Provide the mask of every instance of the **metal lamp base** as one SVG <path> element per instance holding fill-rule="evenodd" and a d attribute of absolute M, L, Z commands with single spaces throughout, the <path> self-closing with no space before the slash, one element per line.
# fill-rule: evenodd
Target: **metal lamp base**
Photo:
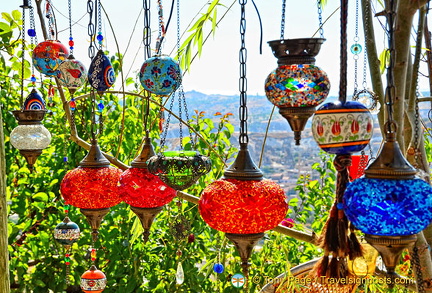
<path fill-rule="evenodd" d="M 152 208 L 143 208 L 130 206 L 131 210 L 135 213 L 140 220 L 143 228 L 144 229 L 143 238 L 144 242 L 146 242 L 149 240 L 150 230 L 152 224 L 156 216 L 162 211 L 163 207 L 163 206 Z"/>

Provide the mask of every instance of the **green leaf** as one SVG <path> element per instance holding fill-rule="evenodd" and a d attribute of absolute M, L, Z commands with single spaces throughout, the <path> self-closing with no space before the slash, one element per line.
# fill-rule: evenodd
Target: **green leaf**
<path fill-rule="evenodd" d="M 1 14 L 3 19 L 4 19 L 9 22 L 12 22 L 13 20 L 13 19 L 9 13 L 3 12 Z"/>
<path fill-rule="evenodd" d="M 22 17 L 22 13 L 18 10 L 13 10 L 12 12 L 12 16 L 15 21 L 17 21 L 21 20 Z"/>
<path fill-rule="evenodd" d="M 3 22 L 0 22 L 0 35 L 3 35 L 11 32 L 12 30 L 12 28 L 7 24 Z"/>
<path fill-rule="evenodd" d="M 49 197 L 47 193 L 43 192 L 39 192 L 35 194 L 31 197 L 35 200 L 44 202 L 48 202 Z"/>

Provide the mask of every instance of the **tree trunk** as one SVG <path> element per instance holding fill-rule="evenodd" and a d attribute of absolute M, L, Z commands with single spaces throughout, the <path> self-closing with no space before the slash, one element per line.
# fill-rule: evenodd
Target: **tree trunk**
<path fill-rule="evenodd" d="M 0 104 L 0 292 L 5 293 L 10 293 L 9 266 L 8 243 L 8 234 L 7 227 L 8 223 L 7 214 L 6 187 L 6 164 L 5 160 L 4 137 L 3 124 L 1 106 Z"/>

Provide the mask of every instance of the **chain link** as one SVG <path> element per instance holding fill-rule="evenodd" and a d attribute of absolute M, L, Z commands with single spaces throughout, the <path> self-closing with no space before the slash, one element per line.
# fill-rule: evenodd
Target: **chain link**
<path fill-rule="evenodd" d="M 151 29 L 150 24 L 151 20 L 150 5 L 150 1 L 148 0 L 143 0 L 144 20 L 143 42 L 144 48 L 144 60 L 145 60 L 151 57 Z"/>
<path fill-rule="evenodd" d="M 24 95 L 24 72 L 25 52 L 25 32 L 26 34 L 25 25 L 25 11 L 27 8 L 27 6 L 23 5 L 22 6 L 22 30 L 21 34 L 22 34 L 21 38 L 22 44 L 22 53 L 21 72 L 21 89 L 20 104 L 23 105 Z"/>
<path fill-rule="evenodd" d="M 353 50 L 358 50 L 362 47 L 358 44 L 359 39 L 358 34 L 358 29 L 359 9 L 359 0 L 356 0 L 355 13 L 355 31 L 354 42 L 355 49 Z M 354 64 L 354 95 L 357 93 L 358 89 L 358 64 L 359 54 L 357 54 L 361 52 L 354 51 L 353 54 Z"/>
<path fill-rule="evenodd" d="M 282 0 L 282 9 L 281 26 L 281 33 L 280 38 L 282 42 L 284 40 L 285 24 L 285 16 L 286 12 L 285 14 L 286 8 L 286 0 Z"/>
<path fill-rule="evenodd" d="M 319 27 L 320 37 L 323 38 L 324 38 L 323 22 L 322 19 L 322 0 L 318 0 L 317 3 L 318 17 L 319 23 Z"/>
<path fill-rule="evenodd" d="M 248 0 L 239 0 L 239 4 L 241 5 L 240 33 L 241 43 L 241 47 L 239 51 L 240 75 L 239 81 L 240 101 L 239 113 L 240 121 L 240 129 L 239 144 L 247 144 L 249 141 L 247 133 L 248 133 L 247 122 L 248 117 L 247 102 L 247 83 L 246 72 L 247 50 L 245 44 L 246 23 L 245 10 L 245 6 Z"/>
<path fill-rule="evenodd" d="M 98 34 L 98 38 L 102 38 L 100 40 L 98 39 L 99 46 L 99 50 L 102 50 L 102 39 L 103 41 L 102 32 L 102 28 L 101 11 L 101 4 L 100 0 L 96 0 L 97 2 L 97 20 Z"/>
<path fill-rule="evenodd" d="M 162 2 L 161 0 L 157 0 L 158 6 L 158 25 L 159 23 L 158 30 L 158 35 L 156 43 L 156 55 L 160 55 L 162 44 L 165 34 L 165 26 L 163 18 L 163 9 Z"/>
<path fill-rule="evenodd" d="M 366 89 L 367 87 L 367 45 L 366 43 L 367 41 L 365 36 L 364 50 L 363 65 L 363 78 L 362 83 L 363 89 Z M 370 5 L 369 1 L 366 1 L 365 4 L 365 14 L 363 17 L 365 18 L 364 22 L 367 23 L 368 23 L 369 17 Z M 367 36 L 368 34 L 368 25 L 364 26 L 364 35 Z"/>
<path fill-rule="evenodd" d="M 421 266 L 420 259 L 417 246 L 414 246 L 413 251 L 412 258 L 415 271 L 416 275 L 417 285 L 418 293 L 425 293 L 425 290 L 423 280 L 422 268 Z"/>
<path fill-rule="evenodd" d="M 347 32 L 348 10 L 348 0 L 341 0 L 341 28 L 340 35 L 341 42 L 340 51 L 341 49 L 340 58 L 340 79 L 339 96 L 339 100 L 342 104 L 346 102 L 347 94 Z"/>
<path fill-rule="evenodd" d="M 170 122 L 171 115 L 173 108 L 175 96 L 175 92 L 171 97 L 171 101 L 170 103 L 168 116 L 166 121 L 164 127 L 161 137 L 161 143 L 160 147 L 161 153 L 163 151 L 165 144 L 169 126 Z M 161 104 L 162 106 L 162 103 Z"/>
<path fill-rule="evenodd" d="M 68 4 L 69 22 L 69 43 L 71 43 L 73 44 L 72 29 L 72 13 L 71 4 L 71 0 L 68 0 Z M 73 55 L 73 49 L 74 49 L 73 45 L 71 47 L 70 45 L 70 55 Z"/>
<path fill-rule="evenodd" d="M 91 1 L 93 0 L 88 0 L 87 5 L 87 12 L 89 15 L 88 34 L 88 35 L 90 38 L 90 42 L 88 50 L 88 55 L 91 60 L 94 58 L 96 52 L 94 40 L 95 34 L 95 26 L 92 21 L 93 21 L 94 3 Z"/>
<path fill-rule="evenodd" d="M 390 6 L 389 11 L 387 11 L 388 16 L 387 17 L 387 29 L 389 37 L 388 47 L 388 52 L 389 64 L 387 68 L 387 87 L 385 93 L 385 102 L 387 106 L 388 113 L 388 117 L 389 121 L 393 121 L 393 100 L 395 93 L 394 79 L 393 72 L 395 59 L 394 40 L 394 29 L 395 7 L 395 0 L 390 0 Z M 387 123 L 389 132 L 393 132 L 392 128 L 391 123 Z"/>

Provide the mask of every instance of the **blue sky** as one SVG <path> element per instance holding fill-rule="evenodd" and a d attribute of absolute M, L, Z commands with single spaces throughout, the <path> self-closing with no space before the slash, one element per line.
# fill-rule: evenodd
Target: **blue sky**
<path fill-rule="evenodd" d="M 205 45 L 201 57 L 193 62 L 190 73 L 186 74 L 183 81 L 184 91 L 196 90 L 208 94 L 238 94 L 238 84 L 239 72 L 238 53 L 240 46 L 239 26 L 240 12 L 240 5 L 235 1 L 234 7 L 221 22 L 215 35 Z M 277 65 L 276 60 L 266 42 L 280 38 L 281 6 L 282 0 L 255 0 L 263 22 L 263 54 L 259 55 L 259 32 L 258 17 L 251 1 L 247 1 L 246 12 L 247 23 L 246 34 L 246 44 L 248 52 L 247 67 L 248 95 L 264 95 L 264 79 Z M 142 38 L 143 19 L 139 15 L 143 1 L 127 0 L 122 2 L 111 0 L 101 0 L 110 18 L 122 53 L 128 48 L 125 57 L 125 72 L 134 77 L 143 63 Z M 326 71 L 332 84 L 331 95 L 337 95 L 339 86 L 340 26 L 340 14 L 338 10 L 327 22 L 324 27 L 324 36 L 326 40 L 317 58 L 316 65 Z M 318 28 L 318 15 L 315 0 L 293 1 L 287 0 L 286 12 L 285 38 L 298 38 L 311 37 Z M 89 38 L 87 34 L 88 15 L 86 15 L 87 1 L 72 1 L 72 17 L 74 21 L 81 19 L 73 28 L 75 47 L 74 56 L 88 66 L 90 62 L 87 52 Z M 180 0 L 181 29 L 182 33 L 207 0 Z M 58 24 L 60 41 L 67 45 L 69 36 L 66 0 L 52 0 L 53 5 L 59 10 L 56 14 Z M 162 52 L 167 55 L 176 47 L 176 20 L 172 20 Z M 111 52 L 116 51 L 114 39 L 105 16 L 102 16 L 103 28 L 106 41 L 106 48 Z M 350 1 L 348 41 L 348 47 L 354 43 L 355 1 Z M 348 93 L 353 92 L 354 70 L 353 54 L 349 53 L 348 80 Z M 151 0 L 153 41 L 156 39 L 157 25 L 156 0 Z M 4 1 L 0 6 L 0 11 L 10 11 L 18 8 L 22 1 Z M 324 20 L 337 9 L 340 1 L 329 1 L 323 12 Z M 362 81 L 363 53 L 360 56 L 358 77 L 360 85 Z M 164 14 L 167 19 L 171 1 L 164 0 Z M 234 0 L 220 0 L 224 5 L 230 5 Z M 225 12 L 225 7 L 219 7 L 219 17 Z M 359 31 L 360 44 L 364 42 L 360 26 Z M 385 45 L 386 41 L 382 36 L 381 45 Z M 36 18 L 36 27 L 41 26 Z M 39 33 L 39 40 L 43 39 Z"/>

